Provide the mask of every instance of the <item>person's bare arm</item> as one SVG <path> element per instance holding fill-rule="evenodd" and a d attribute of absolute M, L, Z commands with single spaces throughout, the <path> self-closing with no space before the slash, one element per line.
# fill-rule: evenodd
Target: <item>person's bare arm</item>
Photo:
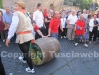
<path fill-rule="evenodd" d="M 45 22 L 49 22 L 51 21 L 46 19 L 48 18 L 45 18 Z"/>
<path fill-rule="evenodd" d="M 40 30 L 37 30 L 37 32 L 41 37 L 45 37 Z"/>
<path fill-rule="evenodd" d="M 61 23 L 60 24 L 60 28 L 63 33 L 63 29 Z"/>
<path fill-rule="evenodd" d="M 70 20 L 67 20 L 67 25 L 70 25 Z"/>
<path fill-rule="evenodd" d="M 48 38 L 51 34 L 51 28 L 49 28 L 48 33 Z"/>

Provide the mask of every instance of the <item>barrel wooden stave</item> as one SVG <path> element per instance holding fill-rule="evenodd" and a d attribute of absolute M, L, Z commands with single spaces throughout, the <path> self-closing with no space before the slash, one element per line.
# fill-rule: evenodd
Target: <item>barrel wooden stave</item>
<path fill-rule="evenodd" d="M 43 59 L 41 64 L 34 64 L 37 65 L 41 65 L 50 61 L 55 57 L 55 53 L 56 53 L 57 54 L 60 50 L 60 45 L 58 40 L 54 38 L 50 37 L 46 38 L 42 38 L 35 41 L 35 45 L 36 43 L 40 48 L 42 52 L 43 56 Z M 51 54 L 50 53 L 54 51 L 55 52 L 53 55 Z"/>

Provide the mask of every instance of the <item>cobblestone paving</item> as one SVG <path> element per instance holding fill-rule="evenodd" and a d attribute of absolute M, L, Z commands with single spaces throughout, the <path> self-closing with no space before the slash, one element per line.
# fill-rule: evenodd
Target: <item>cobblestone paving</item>
<path fill-rule="evenodd" d="M 74 45 L 74 42 L 73 41 L 69 41 L 65 39 L 59 39 L 61 47 L 61 52 L 60 50 L 61 55 L 63 53 L 67 53 L 66 55 L 59 57 L 58 56 L 50 62 L 45 64 L 41 66 L 34 66 L 36 72 L 33 74 L 27 73 L 25 70 L 25 69 L 27 66 L 27 64 L 24 64 L 19 61 L 18 58 L 16 58 L 10 57 L 12 55 L 9 53 L 21 53 L 21 52 L 18 46 L 16 45 L 18 44 L 10 44 L 10 46 L 8 49 L 5 45 L 5 44 L 0 41 L 0 51 L 2 55 L 2 52 L 7 52 L 3 55 L 9 54 L 9 57 L 7 57 L 2 57 L 2 61 L 4 65 L 5 69 L 7 75 L 9 75 L 9 73 L 13 73 L 13 75 L 99 75 L 99 46 L 96 45 L 98 44 L 93 44 L 89 45 L 89 47 L 87 48 L 83 47 L 83 44 L 79 44 L 76 48 Z M 88 54 L 90 55 L 86 57 L 80 56 L 82 57 L 77 56 L 77 53 L 82 54 Z M 72 53 L 70 55 L 72 56 L 67 56 L 70 54 L 68 53 Z"/>

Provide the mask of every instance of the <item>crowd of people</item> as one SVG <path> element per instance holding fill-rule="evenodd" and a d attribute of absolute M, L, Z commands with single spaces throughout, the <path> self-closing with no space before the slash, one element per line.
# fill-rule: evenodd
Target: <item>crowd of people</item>
<path fill-rule="evenodd" d="M 99 10 L 96 15 L 95 13 L 94 15 L 93 11 L 88 11 L 85 9 L 84 8 L 83 12 L 79 10 L 78 11 L 69 9 L 70 10 L 64 10 L 64 9 L 59 11 L 48 9 L 50 10 L 46 9 L 43 10 L 42 4 L 38 3 L 37 8 L 37 9 L 33 10 L 35 11 L 29 13 L 29 12 L 26 13 L 29 17 L 31 20 L 32 26 L 33 24 L 33 29 L 32 31 L 35 36 L 35 39 L 41 38 L 42 37 L 51 36 L 56 38 L 57 40 L 60 36 L 60 38 L 66 38 L 71 41 L 71 40 L 75 40 L 75 46 L 79 45 L 78 44 L 78 42 L 82 42 L 86 43 L 83 45 L 86 47 L 88 47 L 87 43 L 89 42 L 91 45 L 92 41 L 93 41 L 95 44 L 98 37 L 99 39 L 99 24 L 98 26 L 99 20 L 98 21 L 99 17 Z M 4 14 L 1 10 L 0 13 L 0 38 L 4 43 L 7 38 L 8 32 L 8 31 L 12 22 L 13 14 L 16 11 L 14 10 L 10 10 L 9 6 L 8 8 L 7 6 L 5 9 L 6 12 Z M 15 43 L 16 38 L 16 34 L 15 33 L 11 40 L 12 43 Z"/>
<path fill-rule="evenodd" d="M 36 8 L 33 12 L 27 13 L 25 9 L 26 9 L 25 3 L 23 2 L 17 1 L 19 2 L 15 3 L 15 9 L 11 11 L 9 7 L 6 7 L 5 10 L 7 12 L 3 13 L 1 10 L 0 13 L 0 38 L 4 43 L 6 40 L 6 46 L 9 46 L 9 43 L 18 43 L 19 47 L 23 53 L 29 53 L 28 52 L 29 50 L 29 44 L 31 39 L 33 43 L 34 41 L 34 37 L 37 41 L 37 39 L 47 37 L 53 37 L 57 39 L 59 38 L 63 39 L 64 38 L 70 41 L 75 41 L 75 46 L 77 46 L 80 42 L 84 43 L 84 46 L 87 47 L 88 47 L 88 44 L 95 43 L 99 37 L 99 10 L 96 15 L 95 13 L 94 15 L 93 11 L 88 11 L 85 9 L 82 11 L 77 11 L 73 9 L 64 10 L 64 9 L 59 11 L 48 9 L 50 10 L 46 9 L 43 10 L 43 7 L 41 3 L 38 3 L 37 6 L 37 10 Z M 28 57 L 28 54 L 25 56 L 27 57 L 19 57 L 19 60 L 23 62 L 24 64 L 27 61 L 29 68 L 26 68 L 26 71 L 29 72 L 33 73 L 35 72 L 33 68 L 32 62 L 30 57 Z M 31 32 L 32 34 L 29 33 Z"/>

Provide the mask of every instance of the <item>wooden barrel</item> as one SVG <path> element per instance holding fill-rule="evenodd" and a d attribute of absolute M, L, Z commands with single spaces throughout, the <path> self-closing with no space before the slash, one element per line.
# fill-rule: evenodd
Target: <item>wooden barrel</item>
<path fill-rule="evenodd" d="M 51 61 L 60 50 L 60 45 L 58 40 L 54 38 L 50 37 L 46 38 L 43 38 L 36 40 L 34 44 L 30 44 L 30 50 L 32 61 L 34 65 L 41 65 L 50 61 Z"/>

